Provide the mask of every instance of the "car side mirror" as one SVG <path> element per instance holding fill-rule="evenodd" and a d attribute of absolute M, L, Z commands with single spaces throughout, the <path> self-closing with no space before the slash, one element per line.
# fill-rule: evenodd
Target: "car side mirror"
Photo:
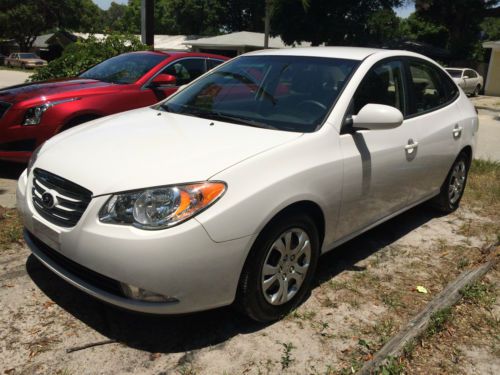
<path fill-rule="evenodd" d="M 396 128 L 402 124 L 403 120 L 403 114 L 397 108 L 390 106 L 379 104 L 366 104 L 359 112 L 358 114 L 352 116 L 352 125 L 353 129 L 366 130 L 379 130 Z"/>
<path fill-rule="evenodd" d="M 150 86 L 154 87 L 165 86 L 175 86 L 176 84 L 176 77 L 172 75 L 168 74 L 158 74 L 151 82 Z"/>

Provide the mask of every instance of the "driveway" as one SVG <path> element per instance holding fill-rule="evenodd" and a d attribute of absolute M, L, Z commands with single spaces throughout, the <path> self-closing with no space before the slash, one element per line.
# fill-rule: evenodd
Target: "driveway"
<path fill-rule="evenodd" d="M 0 69 L 0 88 L 6 87 L 23 83 L 27 80 L 32 73 L 30 72 L 22 72 L 11 70 L 4 70 Z"/>

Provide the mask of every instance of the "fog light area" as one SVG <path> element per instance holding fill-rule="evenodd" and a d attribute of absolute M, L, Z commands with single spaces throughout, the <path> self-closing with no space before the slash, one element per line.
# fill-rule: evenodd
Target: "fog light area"
<path fill-rule="evenodd" d="M 165 296 L 161 294 L 156 293 L 125 283 L 121 283 L 121 287 L 123 292 L 125 296 L 131 299 L 148 302 L 168 303 L 179 302 L 179 300 L 173 297 Z"/>

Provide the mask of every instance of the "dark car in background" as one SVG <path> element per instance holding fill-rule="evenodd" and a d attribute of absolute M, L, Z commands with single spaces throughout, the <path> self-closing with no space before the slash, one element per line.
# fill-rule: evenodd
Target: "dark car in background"
<path fill-rule="evenodd" d="M 179 52 L 142 51 L 123 54 L 104 61 L 82 73 L 78 77 L 24 84 L 0 89 L 0 160 L 19 162 L 27 162 L 35 148 L 54 135 L 73 126 L 104 116 L 154 104 L 175 92 L 179 87 L 199 77 L 207 71 L 228 59 L 222 56 L 201 53 Z"/>

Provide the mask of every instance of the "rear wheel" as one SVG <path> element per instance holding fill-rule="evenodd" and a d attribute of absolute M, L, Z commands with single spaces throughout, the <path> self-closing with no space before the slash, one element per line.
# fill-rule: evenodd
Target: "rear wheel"
<path fill-rule="evenodd" d="M 254 320 L 262 322 L 270 322 L 281 318 L 305 299 L 310 290 L 316 268 L 319 255 L 319 236 L 314 222 L 310 217 L 296 213 L 292 213 L 288 216 L 283 216 L 271 223 L 261 234 L 256 241 L 247 259 L 240 281 L 237 299 L 237 306 L 247 315 Z"/>
<path fill-rule="evenodd" d="M 475 97 L 479 95 L 480 87 L 480 85 L 477 85 L 474 90 L 472 94 L 473 97 Z"/>
<path fill-rule="evenodd" d="M 441 188 L 440 194 L 433 199 L 434 206 L 444 213 L 449 213 L 455 211 L 459 206 L 459 204 L 464 192 L 467 180 L 470 163 L 468 155 L 464 152 L 462 152 L 455 161 L 448 174 L 446 179 Z"/>

